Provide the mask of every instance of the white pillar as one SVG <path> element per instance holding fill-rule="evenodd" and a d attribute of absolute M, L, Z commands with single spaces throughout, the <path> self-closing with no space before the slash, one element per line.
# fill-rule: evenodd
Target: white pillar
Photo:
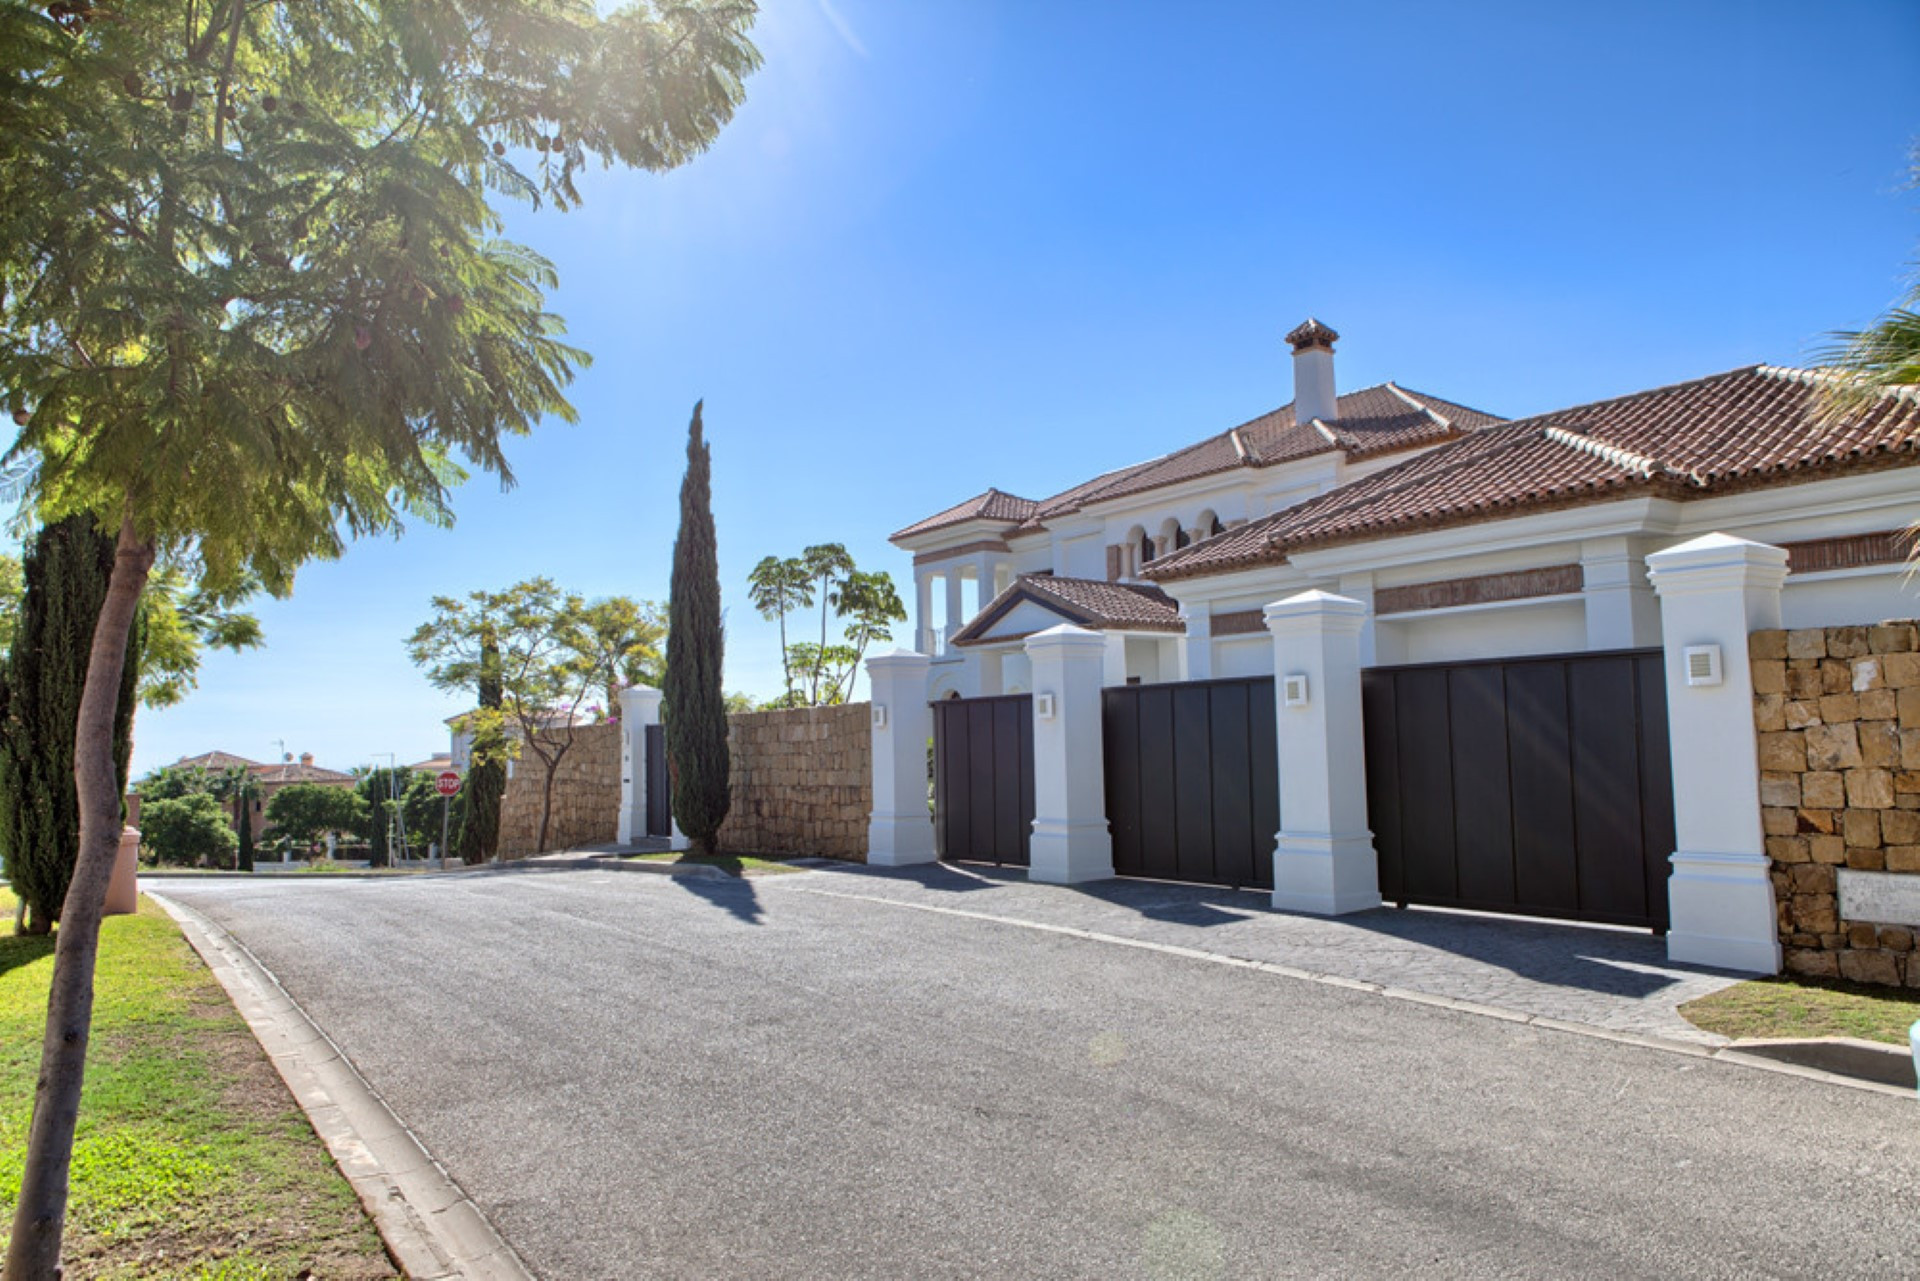
<path fill-rule="evenodd" d="M 943 638 L 943 651 L 950 647 L 953 638 L 967 621 L 963 616 L 963 583 L 960 564 L 950 564 L 944 573 L 946 611 Z"/>
<path fill-rule="evenodd" d="M 935 630 L 932 617 L 932 581 L 934 576 L 932 572 L 922 569 L 915 572 L 916 591 L 916 648 L 923 653 L 931 653 L 934 648 Z"/>
<path fill-rule="evenodd" d="M 1668 954 L 1670 959 L 1756 973 L 1778 973 L 1781 962 L 1775 903 L 1763 837 L 1748 633 L 1781 625 L 1780 596 L 1788 554 L 1778 548 L 1716 532 L 1646 557 L 1662 616 L 1677 847 L 1668 884 L 1670 915 Z M 1718 648 L 1718 680 L 1689 672 L 1688 648 Z"/>
<path fill-rule="evenodd" d="M 1101 692 L 1107 637 L 1064 623 L 1029 637 L 1024 644 L 1032 666 L 1034 710 L 1035 817 L 1032 830 L 1029 876 L 1033 881 L 1067 885 L 1113 877 L 1111 838 L 1105 811 Z"/>
<path fill-rule="evenodd" d="M 1376 665 L 1381 662 L 1377 640 L 1376 622 L 1373 614 L 1374 594 L 1374 580 L 1371 571 L 1342 575 L 1339 580 L 1339 594 L 1358 601 L 1366 607 L 1367 613 L 1360 635 L 1360 660 L 1362 668 Z"/>
<path fill-rule="evenodd" d="M 1281 829 L 1275 845 L 1273 905 L 1278 909 L 1332 915 L 1380 907 L 1377 855 L 1367 823 L 1360 671 L 1360 637 L 1369 609 L 1362 602 L 1320 591 L 1309 591 L 1266 606 L 1264 616 L 1274 642 Z"/>
<path fill-rule="evenodd" d="M 620 691 L 622 754 L 622 773 L 621 806 L 616 834 L 619 843 L 625 844 L 645 839 L 647 824 L 647 781 L 649 777 L 645 730 L 659 723 L 663 691 L 645 686 L 631 686 Z M 689 849 L 690 841 L 681 833 L 676 820 L 670 820 L 670 849 L 677 850 Z M 670 807 L 670 797 L 662 800 Z"/>
<path fill-rule="evenodd" d="M 1182 605 L 1179 614 L 1187 630 L 1179 641 L 1179 678 L 1184 681 L 1208 680 L 1212 677 L 1212 657 L 1211 614 L 1207 607 L 1193 607 Z"/>
<path fill-rule="evenodd" d="M 1586 626 L 1586 648 L 1591 651 L 1647 647 L 1661 643 L 1660 606 L 1647 577 L 1646 565 L 1632 541 L 1623 536 L 1589 540 L 1582 544 L 1583 595 Z"/>
<path fill-rule="evenodd" d="M 1102 682 L 1106 686 L 1121 686 L 1127 683 L 1127 662 L 1126 639 L 1123 633 L 1106 631 L 1103 636 Z"/>
<path fill-rule="evenodd" d="M 930 657 L 916 652 L 897 650 L 867 659 L 866 666 L 871 692 L 872 799 L 867 846 L 867 862 L 881 867 L 936 862 L 933 821 L 929 803 L 927 747 L 934 729 L 929 697 Z"/>

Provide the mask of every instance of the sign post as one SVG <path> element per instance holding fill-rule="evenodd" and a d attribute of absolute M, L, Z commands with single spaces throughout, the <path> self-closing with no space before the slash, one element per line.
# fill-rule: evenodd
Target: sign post
<path fill-rule="evenodd" d="M 450 769 L 438 774 L 436 778 L 436 789 L 443 798 L 443 811 L 442 838 L 437 851 L 436 868 L 443 870 L 445 866 L 445 857 L 448 845 L 450 806 L 452 797 L 458 793 L 461 785 L 461 776 L 457 771 Z"/>

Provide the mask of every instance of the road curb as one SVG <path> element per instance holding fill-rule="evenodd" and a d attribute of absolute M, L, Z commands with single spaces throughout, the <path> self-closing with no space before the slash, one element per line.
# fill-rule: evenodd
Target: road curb
<path fill-rule="evenodd" d="M 465 1193 L 264 966 L 232 935 L 196 910 L 157 894 L 149 894 L 176 922 L 228 994 L 358 1196 L 402 1272 L 414 1281 L 533 1281 L 533 1275 Z"/>
<path fill-rule="evenodd" d="M 973 919 L 1093 942 L 1128 947 L 1366 993 L 1398 1001 L 1446 1009 L 1454 1012 L 1699 1059 L 1710 1059 L 1733 1066 L 1816 1081 L 1862 1091 L 1904 1098 L 1914 1098 L 1914 1090 L 1804 1064 L 1768 1058 L 1735 1044 L 1719 1046 L 1574 1022 L 1297 967 L 1068 926 L 874 895 L 788 884 L 785 891 L 870 902 L 916 911 Z"/>

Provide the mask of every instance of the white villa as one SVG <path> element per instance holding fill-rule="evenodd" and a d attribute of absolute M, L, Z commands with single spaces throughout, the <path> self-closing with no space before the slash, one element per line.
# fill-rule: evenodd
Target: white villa
<path fill-rule="evenodd" d="M 915 556 L 915 650 L 935 656 L 930 687 L 935 699 L 1031 691 L 1024 638 L 1064 622 L 1104 634 L 1106 685 L 1273 674 L 1273 647 L 1260 611 L 1268 603 L 1316 588 L 1366 603 L 1361 662 L 1369 666 L 1659 646 L 1661 611 L 1646 572 L 1646 556 L 1713 531 L 1785 547 L 1792 558 L 1781 604 L 1786 627 L 1835 626 L 1920 614 L 1920 590 L 1903 577 L 1908 525 L 1920 514 L 1920 402 L 1902 393 L 1838 418 L 1821 415 L 1820 374 L 1760 365 L 1513 422 L 1392 382 L 1340 395 L 1335 385 L 1334 330 L 1311 318 L 1292 331 L 1295 395 L 1291 404 L 1165 456 L 1116 470 L 1040 501 L 994 489 L 896 532 L 891 541 Z"/>

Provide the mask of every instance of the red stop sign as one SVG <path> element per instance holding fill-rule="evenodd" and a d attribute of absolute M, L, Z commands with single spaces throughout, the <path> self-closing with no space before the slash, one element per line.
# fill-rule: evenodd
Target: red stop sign
<path fill-rule="evenodd" d="M 457 771 L 447 770 L 439 773 L 436 778 L 436 789 L 441 796 L 452 797 L 459 792 L 461 784 L 461 776 Z"/>

